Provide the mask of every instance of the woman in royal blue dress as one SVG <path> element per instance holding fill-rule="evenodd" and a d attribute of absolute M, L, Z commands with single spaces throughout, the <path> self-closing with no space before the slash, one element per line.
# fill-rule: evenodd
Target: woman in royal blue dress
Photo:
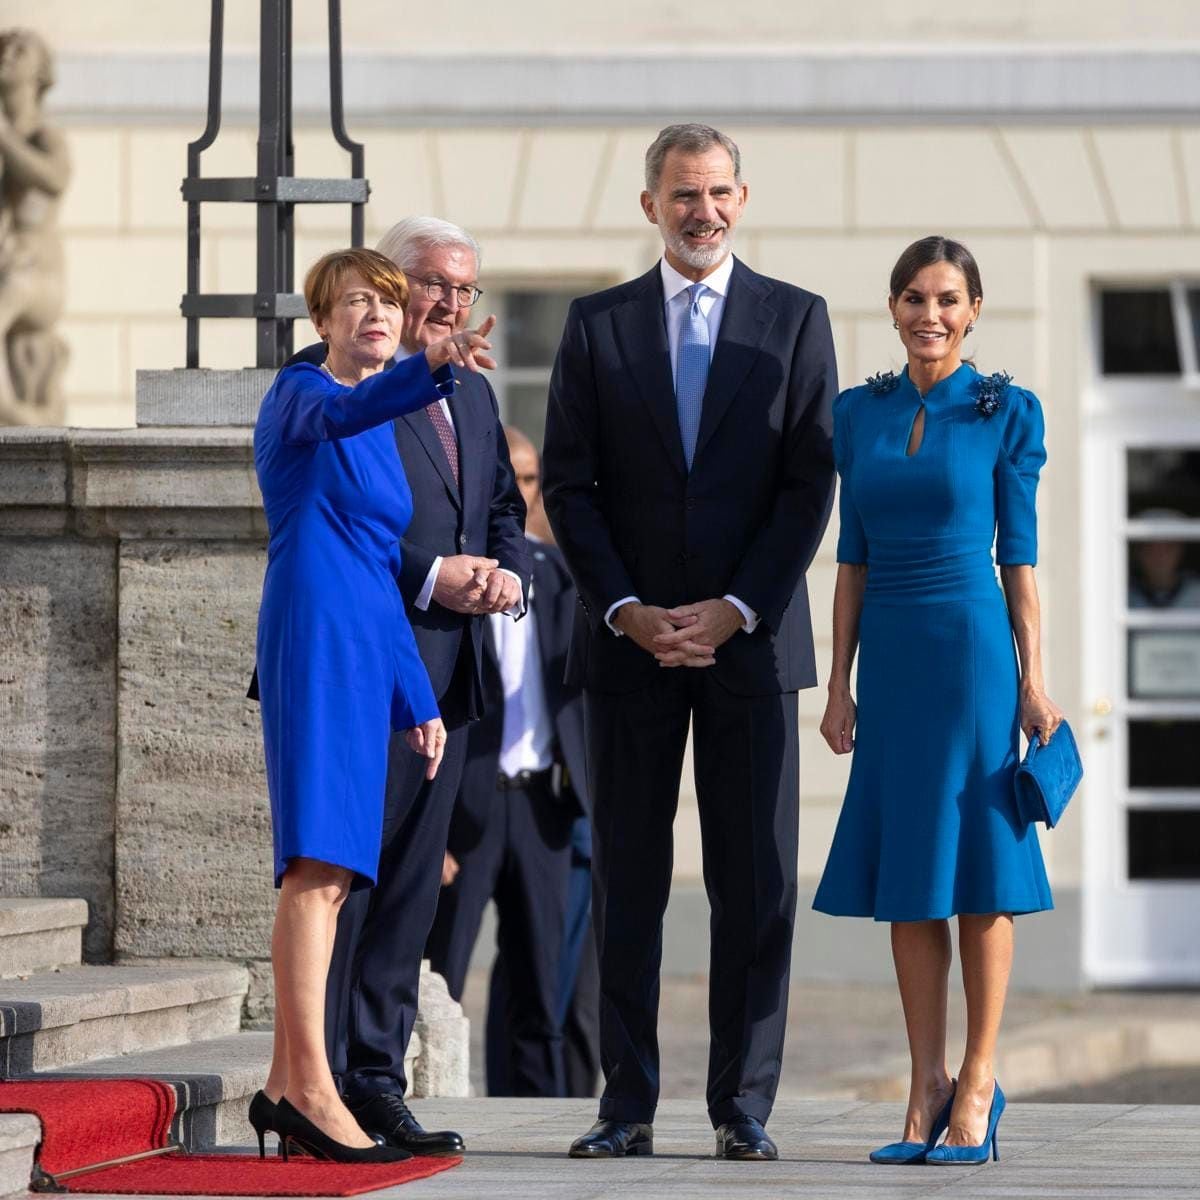
<path fill-rule="evenodd" d="M 932 236 L 905 249 L 890 277 L 889 307 L 909 360 L 901 375 L 883 374 L 843 393 L 835 404 L 835 452 L 841 483 L 832 669 L 821 732 L 836 754 L 854 753 L 845 800 L 814 906 L 818 911 L 890 922 L 892 947 L 912 1059 L 911 1087 L 902 1140 L 873 1152 L 872 1161 L 897 1164 L 984 1161 L 995 1151 L 995 1129 L 1005 1102 L 992 1067 L 1013 952 L 1013 915 L 1053 908 L 1036 832 L 1019 819 L 1012 778 L 1019 759 L 1019 732 L 1051 738 L 1063 715 L 1045 693 L 1041 668 L 1035 493 L 1045 456 L 1040 402 L 1003 373 L 985 376 L 961 359 L 962 343 L 979 317 L 983 293 L 977 263 L 964 245 Z M 965 1053 L 956 1081 L 946 1070 L 946 1018 L 951 916 L 957 917 L 968 1026 Z M 856 650 L 859 657 L 856 706 L 849 679 Z"/>
<path fill-rule="evenodd" d="M 389 259 L 373 251 L 358 249 L 326 254 L 307 274 L 304 294 L 315 327 L 329 349 L 323 367 L 300 363 L 284 368 L 263 400 L 254 434 L 255 463 L 269 529 L 268 558 L 258 628 L 256 659 L 272 820 L 276 887 L 281 889 L 272 942 L 276 1003 L 274 1053 L 266 1087 L 252 1100 L 250 1118 L 260 1137 L 271 1128 L 287 1143 L 338 1161 L 397 1161 L 408 1153 L 374 1143 L 338 1097 L 325 1054 L 324 999 L 338 911 L 350 889 L 374 885 L 380 857 L 389 732 L 405 730 L 412 749 L 428 757 L 431 779 L 444 753 L 445 730 L 398 591 L 399 541 L 412 516 L 412 499 L 396 446 L 392 420 L 453 393 L 452 367 L 493 367 L 486 338 L 494 320 L 447 338 L 391 368 L 409 295 L 405 278 Z"/>

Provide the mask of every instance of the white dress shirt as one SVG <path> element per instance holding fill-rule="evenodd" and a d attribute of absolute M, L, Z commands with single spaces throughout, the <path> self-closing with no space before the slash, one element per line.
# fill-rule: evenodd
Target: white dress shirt
<path fill-rule="evenodd" d="M 672 378 L 676 376 L 681 325 L 689 303 L 688 291 L 697 281 L 689 279 L 673 268 L 664 257 L 659 261 L 664 297 L 664 314 L 668 340 Z M 730 252 L 713 272 L 700 281 L 707 290 L 699 299 L 699 307 L 708 324 L 710 362 L 715 351 L 734 264 L 734 257 Z M 723 598 L 735 606 L 743 618 L 743 629 L 748 633 L 753 633 L 758 623 L 758 616 L 750 607 L 733 595 L 726 594 Z M 611 621 L 618 608 L 629 602 L 640 602 L 637 596 L 626 596 L 614 602 L 605 613 L 605 622 L 616 636 L 623 636 Z"/>
<path fill-rule="evenodd" d="M 546 699 L 537 632 L 535 605 L 531 604 L 523 620 L 509 621 L 502 615 L 492 614 L 488 616 L 496 648 L 504 696 L 501 751 L 498 764 L 501 772 L 511 778 L 523 771 L 541 772 L 553 765 L 554 729 Z"/>
<path fill-rule="evenodd" d="M 414 606 L 421 611 L 427 611 L 431 602 L 434 588 L 444 556 L 435 556 L 425 580 L 414 602 Z M 451 430 L 455 430 L 454 420 L 448 400 L 444 396 L 437 401 L 450 426 Z M 502 614 L 516 618 L 524 612 L 525 602 L 522 586 L 522 598 Z M 400 344 L 394 356 L 394 362 L 401 362 L 413 354 Z M 501 567 L 499 569 L 521 584 L 520 577 L 511 570 Z"/>

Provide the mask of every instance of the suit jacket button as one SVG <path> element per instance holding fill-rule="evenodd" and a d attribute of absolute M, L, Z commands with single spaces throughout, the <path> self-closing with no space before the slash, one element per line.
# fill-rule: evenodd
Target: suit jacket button
<path fill-rule="evenodd" d="M 689 557 L 686 553 L 680 553 L 677 558 L 678 565 L 686 565 Z"/>
<path fill-rule="evenodd" d="M 467 532 L 462 532 L 459 536 L 458 540 L 460 547 L 465 547 L 467 543 L 468 537 Z"/>

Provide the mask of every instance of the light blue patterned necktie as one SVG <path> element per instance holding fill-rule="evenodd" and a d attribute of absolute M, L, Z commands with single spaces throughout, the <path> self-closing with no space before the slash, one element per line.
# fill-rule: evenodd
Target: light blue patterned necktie
<path fill-rule="evenodd" d="M 708 289 L 700 282 L 688 289 L 689 301 L 681 320 L 678 343 L 675 384 L 678 418 L 686 463 L 690 471 L 694 458 L 700 425 L 703 398 L 710 364 L 710 344 L 708 323 L 699 306 L 699 299 Z"/>

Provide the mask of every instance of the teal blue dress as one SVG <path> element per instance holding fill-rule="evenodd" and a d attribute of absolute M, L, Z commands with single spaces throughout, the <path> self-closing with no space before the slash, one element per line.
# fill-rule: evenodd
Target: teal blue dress
<path fill-rule="evenodd" d="M 835 405 L 835 454 L 841 482 L 838 561 L 868 566 L 859 635 L 855 747 L 846 795 L 814 907 L 822 912 L 894 922 L 944 918 L 957 914 L 1026 913 L 1054 907 L 1035 830 L 1021 822 L 1014 802 L 1013 776 L 1020 754 L 1018 667 L 1009 615 L 993 563 L 1008 565 L 1037 563 L 1036 488 L 1044 458 L 1042 410 L 1036 397 L 1001 375 L 984 377 L 966 363 L 922 397 L 906 374 L 878 376 L 841 394 Z M 906 453 L 914 421 L 923 402 L 926 408 L 923 440 L 913 456 Z"/>

